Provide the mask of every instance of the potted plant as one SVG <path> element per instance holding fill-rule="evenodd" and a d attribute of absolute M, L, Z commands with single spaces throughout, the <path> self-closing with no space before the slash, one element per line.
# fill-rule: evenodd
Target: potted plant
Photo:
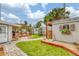
<path fill-rule="evenodd" d="M 68 29 L 65 29 L 61 30 L 62 35 L 63 34 L 67 34 L 67 35 L 71 34 L 71 31 Z"/>

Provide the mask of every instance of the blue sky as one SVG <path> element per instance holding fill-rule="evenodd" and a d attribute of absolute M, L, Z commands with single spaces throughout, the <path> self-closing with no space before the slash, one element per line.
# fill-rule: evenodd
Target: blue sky
<path fill-rule="evenodd" d="M 26 21 L 30 24 L 34 24 L 41 20 L 43 20 L 44 16 L 50 11 L 55 8 L 59 8 L 63 7 L 63 3 L 23 3 L 25 2 L 21 3 L 22 2 L 16 3 L 12 3 L 6 2 L 8 3 L 1 3 L 1 19 L 11 23 L 23 23 L 21 22 Z M 79 4 L 77 3 L 73 4 L 75 3 L 70 4 L 72 3 L 68 4 L 67 2 L 66 6 L 66 10 L 70 11 L 71 13 L 70 12 L 70 17 L 79 17 L 78 13 L 79 15 L 79 6 L 78 8 Z"/>

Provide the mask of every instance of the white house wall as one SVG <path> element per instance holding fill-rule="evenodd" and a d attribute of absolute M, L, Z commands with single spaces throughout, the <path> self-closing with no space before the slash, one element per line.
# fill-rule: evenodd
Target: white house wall
<path fill-rule="evenodd" d="M 12 26 L 8 26 L 8 41 L 11 41 L 12 39 Z"/>
<path fill-rule="evenodd" d="M 54 25 L 52 27 L 53 32 L 54 40 L 61 41 L 74 43 L 72 42 L 78 42 L 79 40 L 79 22 L 74 22 L 72 23 L 67 23 L 70 24 L 75 24 L 75 31 L 72 31 L 70 35 L 66 35 L 62 34 L 59 30 L 59 26 L 62 25 L 64 24 L 60 24 Z"/>

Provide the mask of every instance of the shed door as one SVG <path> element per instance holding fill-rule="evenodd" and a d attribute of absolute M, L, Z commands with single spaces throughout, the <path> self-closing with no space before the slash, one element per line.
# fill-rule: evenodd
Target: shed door
<path fill-rule="evenodd" d="M 7 42 L 7 26 L 5 25 L 0 25 L 0 43 Z"/>
<path fill-rule="evenodd" d="M 46 36 L 47 39 L 52 39 L 53 35 L 52 37 L 52 26 L 47 26 L 46 33 L 47 31 Z"/>

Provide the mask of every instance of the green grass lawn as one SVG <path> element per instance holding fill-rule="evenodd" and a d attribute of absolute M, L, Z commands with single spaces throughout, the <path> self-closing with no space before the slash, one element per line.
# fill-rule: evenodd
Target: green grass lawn
<path fill-rule="evenodd" d="M 28 41 L 20 42 L 16 44 L 17 46 L 18 47 L 23 51 L 30 56 L 73 56 L 75 54 L 73 54 L 68 51 L 58 47 L 49 45 L 47 44 L 41 43 L 41 41 L 39 40 L 35 40 L 31 41 Z"/>
<path fill-rule="evenodd" d="M 33 38 L 39 38 L 44 37 L 42 35 L 34 34 L 30 36 Z"/>

